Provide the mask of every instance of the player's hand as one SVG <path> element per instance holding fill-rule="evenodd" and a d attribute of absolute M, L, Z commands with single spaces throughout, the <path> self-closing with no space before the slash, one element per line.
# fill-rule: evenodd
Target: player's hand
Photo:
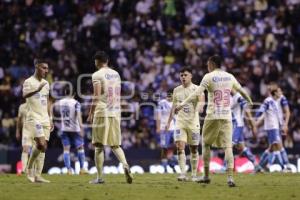
<path fill-rule="evenodd" d="M 54 129 L 54 124 L 51 120 L 50 125 L 50 131 L 51 133 Z"/>
<path fill-rule="evenodd" d="M 168 123 L 165 128 L 165 132 L 169 131 L 170 125 L 169 123 Z"/>
<path fill-rule="evenodd" d="M 19 141 L 21 137 L 21 135 L 19 131 L 17 131 L 16 134 L 16 139 Z"/>
<path fill-rule="evenodd" d="M 44 86 L 47 85 L 47 82 L 44 82 L 40 84 L 37 90 L 38 92 L 41 91 Z"/>
<path fill-rule="evenodd" d="M 156 131 L 157 134 L 160 134 L 161 131 L 160 128 L 157 128 Z"/>
<path fill-rule="evenodd" d="M 286 125 L 285 124 L 282 128 L 282 135 L 286 136 L 288 132 L 288 126 Z"/>
<path fill-rule="evenodd" d="M 257 133 L 257 128 L 258 127 L 254 126 L 252 128 L 253 137 L 256 137 Z"/>
<path fill-rule="evenodd" d="M 84 137 L 84 131 L 82 127 L 80 131 L 80 135 L 83 139 Z"/>
<path fill-rule="evenodd" d="M 177 114 L 183 107 L 184 106 L 180 105 L 176 107 L 175 110 L 175 114 Z"/>
<path fill-rule="evenodd" d="M 90 123 L 94 122 L 93 121 L 93 114 L 89 114 L 88 119 L 87 117 L 87 122 Z"/>

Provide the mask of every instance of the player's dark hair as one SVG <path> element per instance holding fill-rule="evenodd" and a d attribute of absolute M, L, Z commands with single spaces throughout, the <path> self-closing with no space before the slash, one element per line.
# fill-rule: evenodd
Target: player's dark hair
<path fill-rule="evenodd" d="M 41 58 L 35 58 L 34 61 L 34 66 L 38 66 L 36 65 L 43 63 L 47 63 L 47 61 L 45 59 Z"/>
<path fill-rule="evenodd" d="M 180 73 L 188 72 L 192 74 L 192 69 L 188 67 L 183 67 L 180 71 Z"/>
<path fill-rule="evenodd" d="M 63 94 L 67 96 L 71 96 L 75 95 L 75 92 L 74 88 L 70 87 L 70 85 L 66 85 L 63 90 Z"/>
<path fill-rule="evenodd" d="M 109 56 L 103 51 L 97 51 L 94 56 L 94 60 L 98 60 L 102 63 L 107 63 L 109 60 Z"/>
<path fill-rule="evenodd" d="M 208 61 L 209 59 L 209 61 L 214 63 L 215 65 L 215 67 L 220 68 L 221 66 L 222 60 L 220 56 L 216 55 L 209 57 Z"/>

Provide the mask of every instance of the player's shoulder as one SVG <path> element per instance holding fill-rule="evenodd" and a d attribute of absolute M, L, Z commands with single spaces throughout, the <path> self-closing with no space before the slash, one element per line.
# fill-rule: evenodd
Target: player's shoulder
<path fill-rule="evenodd" d="M 26 80 L 25 78 L 24 84 L 29 83 L 33 81 L 34 81 L 34 77 L 32 76 L 28 77 Z"/>
<path fill-rule="evenodd" d="M 175 87 L 173 91 L 173 92 L 177 92 L 182 89 L 184 88 L 182 87 L 184 86 L 180 85 L 176 87 Z"/>

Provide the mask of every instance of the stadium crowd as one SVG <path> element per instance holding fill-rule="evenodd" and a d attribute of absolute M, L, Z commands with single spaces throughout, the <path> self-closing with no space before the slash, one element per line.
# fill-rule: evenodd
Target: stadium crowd
<path fill-rule="evenodd" d="M 86 104 L 90 101 L 82 96 L 91 94 L 91 79 L 88 74 L 93 73 L 95 69 L 92 57 L 97 49 L 108 51 L 111 58 L 110 63 L 122 76 L 124 82 L 123 95 L 133 93 L 130 98 L 123 98 L 122 103 L 124 110 L 122 116 L 130 119 L 122 121 L 123 147 L 128 148 L 144 147 L 153 149 L 157 148 L 157 136 L 155 132 L 154 105 L 164 94 L 167 90 L 180 84 L 178 71 L 182 66 L 189 66 L 193 68 L 193 79 L 195 84 L 199 84 L 206 71 L 206 61 L 209 55 L 220 54 L 224 59 L 224 68 L 235 75 L 256 102 L 261 102 L 267 94 L 266 85 L 272 81 L 280 84 L 289 101 L 292 114 L 289 126 L 289 133 L 285 141 L 287 148 L 300 147 L 300 20 L 300 0 L 244 0 L 232 1 L 210 0 L 206 1 L 186 0 L 98 0 L 91 1 L 73 0 L 40 1 L 28 0 L 22 1 L 2 0 L 0 6 L 0 148 L 13 148 L 21 144 L 15 138 L 15 120 L 19 106 L 22 101 L 22 82 L 33 73 L 33 58 L 41 55 L 48 58 L 50 69 L 47 79 L 52 85 L 52 97 L 60 95 L 63 84 L 57 81 L 69 81 L 76 87 L 79 100 L 83 103 L 83 116 L 85 120 L 88 113 Z M 59 133 L 59 121 L 57 127 L 51 136 L 50 147 L 60 146 Z M 258 140 L 250 143 L 253 148 L 266 146 L 265 136 L 261 130 Z M 90 141 L 91 130 L 86 127 L 86 140 Z M 77 78 L 85 74 L 79 82 Z"/>

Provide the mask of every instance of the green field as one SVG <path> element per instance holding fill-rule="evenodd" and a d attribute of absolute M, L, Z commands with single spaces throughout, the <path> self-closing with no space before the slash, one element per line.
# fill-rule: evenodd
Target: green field
<path fill-rule="evenodd" d="M 29 183 L 25 176 L 7 175 L 0 175 L 0 200 L 12 200 L 16 199 L 33 200 L 45 200 L 49 199 L 66 200 L 94 200 L 98 199 L 107 200 L 153 200 L 174 199 L 186 200 L 203 199 L 208 200 L 212 199 L 233 200 L 237 199 L 250 200 L 272 200 L 276 199 L 283 200 L 293 200 L 300 199 L 300 174 L 276 174 L 245 175 L 236 175 L 235 179 L 238 187 L 234 188 L 228 188 L 225 182 L 227 176 L 223 175 L 213 175 L 211 185 L 203 185 L 191 182 L 177 182 L 176 175 L 155 175 L 147 174 L 134 176 L 134 183 L 130 185 L 125 183 L 124 175 L 109 175 L 105 176 L 106 183 L 102 185 L 91 185 L 87 183 L 95 176 L 82 176 L 52 175 L 53 176 L 44 175 L 52 182 L 48 184 Z"/>

